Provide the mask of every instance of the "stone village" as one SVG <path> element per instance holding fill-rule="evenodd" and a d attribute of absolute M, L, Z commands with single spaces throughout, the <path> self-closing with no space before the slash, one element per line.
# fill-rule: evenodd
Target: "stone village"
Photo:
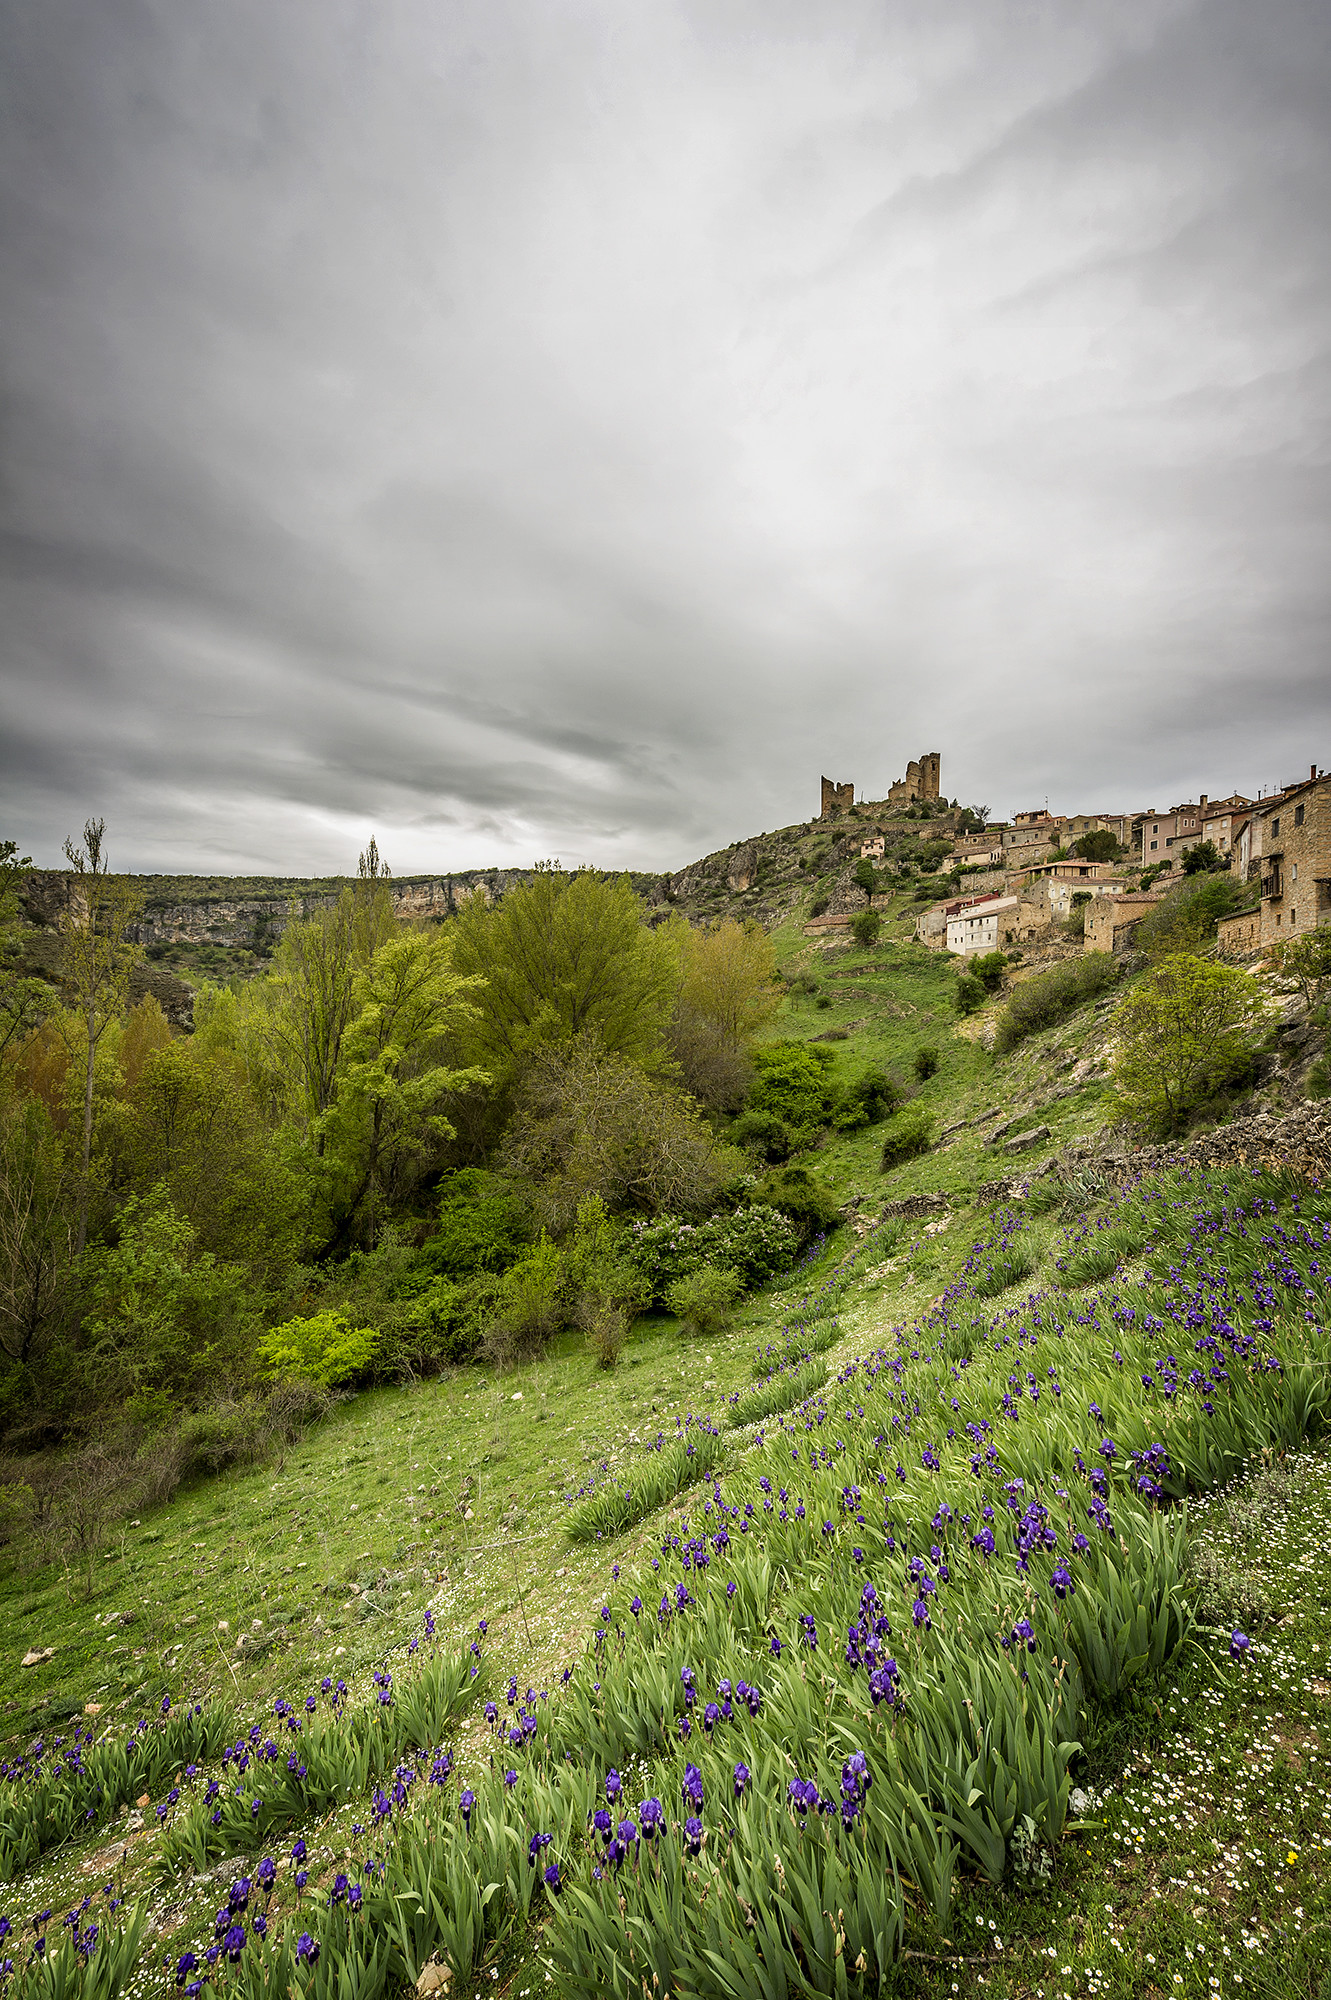
<path fill-rule="evenodd" d="M 822 779 L 819 821 L 853 842 L 862 861 L 882 862 L 926 820 L 932 865 L 954 891 L 924 906 L 916 918 L 916 935 L 926 946 L 967 957 L 1017 945 L 1029 949 L 1079 929 L 1085 951 L 1130 951 L 1139 920 L 1181 879 L 1190 851 L 1204 849 L 1206 865 L 1247 887 L 1246 908 L 1220 921 L 1217 949 L 1232 958 L 1266 950 L 1331 920 L 1331 776 L 1314 764 L 1307 775 L 1255 800 L 1236 792 L 1152 809 L 1057 814 L 1045 807 L 1015 813 L 1010 822 L 996 823 L 942 795 L 940 752 L 913 759 L 882 801 L 855 800 L 853 784 Z M 804 925 L 810 938 L 832 938 L 847 930 L 856 911 L 873 899 L 860 875 L 853 888 L 844 888 Z"/>

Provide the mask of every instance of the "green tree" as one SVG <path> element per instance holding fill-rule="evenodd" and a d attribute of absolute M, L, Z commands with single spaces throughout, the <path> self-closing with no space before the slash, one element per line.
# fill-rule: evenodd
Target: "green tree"
<path fill-rule="evenodd" d="M 28 1093 L 0 1097 L 0 1351 L 25 1368 L 35 1363 L 68 1298 L 73 1265 L 76 1186 L 69 1157 L 42 1101 Z"/>
<path fill-rule="evenodd" d="M 104 820 L 86 822 L 82 849 L 66 839 L 64 850 L 74 874 L 60 925 L 63 975 L 71 991 L 85 1034 L 82 1148 L 82 1163 L 76 1236 L 76 1255 L 82 1255 L 87 1234 L 97 1052 L 106 1032 L 119 1021 L 127 997 L 130 967 L 140 954 L 127 933 L 142 909 L 142 897 L 129 882 L 110 879 L 103 846 Z"/>
<path fill-rule="evenodd" d="M 1251 1055 L 1250 1033 L 1266 1007 L 1258 988 L 1246 974 L 1182 952 L 1158 962 L 1120 1006 L 1114 1018 L 1119 1041 L 1113 1061 L 1113 1078 L 1123 1114 L 1136 1125 L 1168 1134 L 1181 1128 L 1190 1113 L 1246 1065 Z"/>
<path fill-rule="evenodd" d="M 882 927 L 882 918 L 879 912 L 871 910 L 863 910 L 855 913 L 851 920 L 851 930 L 857 944 L 864 949 L 870 949 L 878 940 Z"/>
<path fill-rule="evenodd" d="M 1239 884 L 1226 875 L 1200 873 L 1185 879 L 1168 892 L 1162 901 L 1143 916 L 1137 932 L 1138 945 L 1153 961 L 1183 953 L 1194 954 L 1213 940 L 1219 920 L 1241 906 L 1244 894 Z"/>
<path fill-rule="evenodd" d="M 35 1025 L 41 1014 L 49 1008 L 52 998 L 50 988 L 40 979 L 24 976 L 21 970 L 22 944 L 17 925 L 20 881 L 32 867 L 31 856 L 21 856 L 14 840 L 0 841 L 0 1056 Z"/>
<path fill-rule="evenodd" d="M 1194 843 L 1184 852 L 1182 865 L 1185 876 L 1208 872 L 1215 872 L 1228 866 L 1227 859 L 1211 840 Z"/>
<path fill-rule="evenodd" d="M 458 1068 L 445 1058 L 448 1047 L 477 1011 L 471 1000 L 482 982 L 478 976 L 463 977 L 453 970 L 449 937 L 414 930 L 382 943 L 354 985 L 355 1012 L 342 1033 L 334 1099 L 319 1125 L 340 1172 L 335 1243 L 346 1243 L 371 1192 L 391 1198 L 411 1163 L 423 1158 L 432 1141 L 455 1135 L 444 1106 L 454 1092 L 488 1084 L 489 1075 L 478 1067 Z"/>
<path fill-rule="evenodd" d="M 693 1103 L 621 1056 L 610 1054 L 587 1038 L 561 1047 L 547 1047 L 533 1059 L 518 1098 L 518 1107 L 505 1141 L 505 1163 L 528 1183 L 537 1218 L 560 1236 L 571 1226 L 583 1202 L 598 1196 L 610 1213 L 649 1216 L 665 1211 L 692 1217 L 707 1215 L 746 1164 L 737 1150 L 720 1145 Z"/>
<path fill-rule="evenodd" d="M 256 1307 L 241 1269 L 198 1251 L 194 1231 L 175 1209 L 164 1186 L 131 1198 L 121 1212 L 118 1242 L 98 1250 L 85 1332 L 107 1393 L 159 1390 L 173 1401 L 186 1401 L 206 1383 L 235 1376 L 243 1365 Z"/>
<path fill-rule="evenodd" d="M 373 841 L 360 857 L 357 885 L 344 889 L 330 906 L 303 920 L 291 915 L 274 958 L 274 975 L 261 986 L 262 1014 L 242 1009 L 244 1026 L 262 1042 L 270 1081 L 279 1087 L 288 1111 L 313 1139 L 316 1152 L 322 1154 L 325 1141 L 324 1122 L 336 1098 L 344 1037 L 358 1007 L 356 979 L 367 971 L 376 953 L 397 932 L 386 868 Z"/>
<path fill-rule="evenodd" d="M 652 1067 L 664 1059 L 666 1030 L 678 989 L 678 967 L 670 938 L 649 929 L 626 877 L 609 878 L 587 870 L 570 874 L 547 866 L 491 907 L 479 891 L 468 899 L 451 925 L 454 970 L 461 976 L 485 981 L 476 994 L 476 1011 L 459 1036 L 460 1062 L 489 1072 L 502 1102 L 540 1050 L 591 1038 L 606 1053 Z"/>
<path fill-rule="evenodd" d="M 668 1031 L 670 1048 L 687 1088 L 708 1110 L 736 1110 L 743 1104 L 752 1076 L 748 1053 L 754 1037 L 777 1007 L 781 993 L 771 941 L 762 925 L 751 919 L 740 923 L 732 919 L 698 929 L 677 918 L 665 930 L 679 957 L 679 988 Z"/>
<path fill-rule="evenodd" d="M 773 1014 L 781 994 L 771 940 L 763 926 L 751 918 L 743 922 L 728 919 L 703 929 L 685 926 L 676 934 L 681 950 L 679 1008 L 711 1021 L 729 1041 L 745 1046 Z"/>
<path fill-rule="evenodd" d="M 1331 994 L 1331 924 L 1324 924 L 1286 942 L 1277 949 L 1275 959 L 1280 972 L 1296 982 L 1307 1007 L 1311 1010 Z"/>
<path fill-rule="evenodd" d="M 1111 862 L 1118 859 L 1122 851 L 1114 835 L 1106 827 L 1085 832 L 1073 842 L 1071 849 L 1073 855 L 1094 862 Z"/>

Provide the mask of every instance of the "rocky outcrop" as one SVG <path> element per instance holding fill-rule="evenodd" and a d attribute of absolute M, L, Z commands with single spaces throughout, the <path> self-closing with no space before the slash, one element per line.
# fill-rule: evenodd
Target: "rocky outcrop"
<path fill-rule="evenodd" d="M 1207 1131 L 1188 1141 L 1162 1145 L 1132 1147 L 1121 1141 L 1090 1142 L 1065 1149 L 1057 1161 L 1060 1170 L 1091 1166 L 1120 1183 L 1176 1167 L 1211 1170 L 1238 1167 L 1291 1172 L 1310 1180 L 1324 1180 L 1331 1172 L 1331 1100 L 1304 1103 L 1282 1117 L 1261 1111 Z"/>

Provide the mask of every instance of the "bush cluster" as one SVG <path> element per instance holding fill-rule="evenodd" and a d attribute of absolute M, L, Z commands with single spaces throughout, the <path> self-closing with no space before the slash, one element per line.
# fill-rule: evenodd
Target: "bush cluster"
<path fill-rule="evenodd" d="M 651 1301 L 665 1301 L 671 1285 L 707 1267 L 737 1276 L 742 1288 L 752 1288 L 791 1266 L 801 1239 L 794 1224 L 774 1206 L 757 1199 L 746 1208 L 695 1225 L 669 1215 L 633 1226 L 626 1252 L 627 1261 L 641 1276 Z"/>
<path fill-rule="evenodd" d="M 1029 1035 L 1056 1025 L 1083 1003 L 1109 990 L 1117 981 L 1120 968 L 1110 953 L 1089 953 L 1058 965 L 1016 987 L 998 1023 L 995 1047 L 997 1054 L 1007 1053 Z"/>

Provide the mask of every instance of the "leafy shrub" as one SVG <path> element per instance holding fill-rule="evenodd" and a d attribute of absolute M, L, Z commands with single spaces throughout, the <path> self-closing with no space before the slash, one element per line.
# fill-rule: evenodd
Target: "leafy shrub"
<path fill-rule="evenodd" d="M 829 1049 L 796 1041 L 780 1041 L 761 1047 L 754 1052 L 755 1080 L 749 1107 L 779 1117 L 794 1131 L 819 1129 L 829 1123 L 838 1098 L 835 1076 L 836 1058 Z"/>
<path fill-rule="evenodd" d="M 531 1066 L 507 1140 L 510 1168 L 530 1181 L 533 1212 L 558 1237 L 570 1228 L 581 1204 L 590 1196 L 599 1196 L 610 1213 L 640 1215 L 685 1212 L 702 1216 L 714 1209 L 743 1159 L 719 1143 L 692 1100 L 652 1079 L 634 1064 L 587 1043 L 543 1053 Z"/>
<path fill-rule="evenodd" d="M 492 1176 L 474 1168 L 451 1174 L 441 1189 L 439 1224 L 422 1249 L 421 1261 L 432 1270 L 455 1276 L 468 1276 L 478 1271 L 503 1271 L 520 1257 L 529 1235 L 520 1205 Z"/>
<path fill-rule="evenodd" d="M 1178 954 L 1201 952 L 1214 938 L 1219 920 L 1245 905 L 1244 889 L 1231 876 L 1200 873 L 1187 877 L 1168 892 L 1161 903 L 1146 912 L 1137 928 L 1137 946 L 1154 960 Z"/>
<path fill-rule="evenodd" d="M 958 980 L 955 995 L 957 1010 L 961 1015 L 970 1015 L 977 1011 L 984 1005 L 986 997 L 986 989 L 979 979 L 970 972 L 964 972 Z"/>
<path fill-rule="evenodd" d="M 736 1120 L 730 1131 L 730 1138 L 734 1143 L 759 1154 L 765 1161 L 778 1163 L 788 1158 L 792 1147 L 792 1135 L 783 1120 L 771 1113 L 748 1109 Z"/>
<path fill-rule="evenodd" d="M 674 1281 L 668 1288 L 666 1296 L 670 1308 L 680 1319 L 682 1333 L 710 1337 L 724 1332 L 732 1322 L 734 1309 L 743 1288 L 740 1276 L 736 1271 L 704 1266 L 690 1274 Z"/>
<path fill-rule="evenodd" d="M 765 1183 L 759 1183 L 750 1206 L 694 1226 L 671 1216 L 635 1226 L 625 1250 L 626 1260 L 643 1279 L 647 1298 L 664 1299 L 671 1283 L 707 1265 L 737 1273 L 744 1287 L 751 1288 L 789 1267 L 801 1243 L 798 1229 L 761 1193 Z"/>
<path fill-rule="evenodd" d="M 881 1169 L 886 1172 L 929 1150 L 934 1136 L 934 1119 L 922 1106 L 915 1105 L 906 1108 L 890 1120 L 885 1131 L 881 1153 Z"/>
<path fill-rule="evenodd" d="M 1111 988 L 1119 976 L 1119 966 L 1109 953 L 1089 953 L 1056 966 L 1015 988 L 999 1021 L 995 1045 L 997 1054 L 1007 1053 L 1029 1035 L 1058 1024 L 1084 1002 Z"/>
<path fill-rule="evenodd" d="M 879 912 L 871 910 L 863 910 L 855 913 L 851 920 L 850 930 L 855 941 L 861 948 L 868 949 L 878 941 L 882 928 L 882 918 Z"/>
<path fill-rule="evenodd" d="M 1195 843 L 1185 851 L 1182 864 L 1184 875 L 1189 876 L 1206 872 L 1215 872 L 1228 867 L 1228 860 L 1210 839 Z"/>
<path fill-rule="evenodd" d="M 1075 856 L 1091 861 L 1108 862 L 1118 859 L 1121 851 L 1118 841 L 1109 829 L 1104 828 L 1085 832 L 1072 843 L 1071 853 Z"/>
<path fill-rule="evenodd" d="M 1307 1080 L 1307 1093 L 1310 1098 L 1321 1099 L 1331 1096 L 1331 1057 L 1323 1055 L 1312 1067 Z"/>
<path fill-rule="evenodd" d="M 937 1048 L 925 1045 L 917 1049 L 914 1057 L 913 1066 L 916 1078 L 923 1083 L 935 1075 L 939 1067 L 940 1059 Z"/>
<path fill-rule="evenodd" d="M 907 1093 L 901 1083 L 879 1067 L 864 1073 L 849 1086 L 834 1116 L 834 1127 L 841 1131 L 855 1131 L 890 1116 L 905 1100 Z"/>
<path fill-rule="evenodd" d="M 969 971 L 982 985 L 988 993 L 995 993 L 1001 985 L 1003 974 L 1009 962 L 1008 955 L 999 950 L 975 956 L 970 964 Z"/>
<path fill-rule="evenodd" d="M 601 1368 L 609 1370 L 615 1367 L 630 1332 L 630 1317 L 625 1308 L 603 1294 L 587 1293 L 579 1303 L 578 1314 L 589 1347 Z"/>
<path fill-rule="evenodd" d="M 257 1344 L 263 1370 L 272 1378 L 298 1378 L 329 1389 L 362 1378 L 372 1367 L 380 1343 L 377 1329 L 350 1326 L 342 1312 L 326 1310 L 307 1318 L 294 1318 L 267 1332 Z"/>
<path fill-rule="evenodd" d="M 796 1248 L 802 1247 L 820 1231 L 829 1231 L 841 1221 L 840 1210 L 835 1198 L 824 1182 L 806 1167 L 794 1165 L 769 1173 L 752 1190 L 752 1202 L 780 1212 L 796 1232 Z"/>
<path fill-rule="evenodd" d="M 1177 954 L 1157 964 L 1117 1011 L 1118 1044 L 1113 1063 L 1114 1080 L 1123 1114 L 1138 1126 L 1170 1134 L 1227 1085 L 1250 1076 L 1254 1057 L 1248 1034 L 1265 1009 L 1261 993 L 1247 974 L 1186 954 Z"/>
<path fill-rule="evenodd" d="M 819 896 L 814 899 L 810 906 L 809 914 L 810 918 L 815 918 L 826 913 L 829 907 L 830 899 L 826 896 Z"/>
<path fill-rule="evenodd" d="M 496 1312 L 483 1337 L 483 1351 L 487 1359 L 503 1369 L 536 1353 L 566 1320 L 561 1254 L 543 1230 L 537 1243 L 503 1275 L 499 1289 Z"/>

